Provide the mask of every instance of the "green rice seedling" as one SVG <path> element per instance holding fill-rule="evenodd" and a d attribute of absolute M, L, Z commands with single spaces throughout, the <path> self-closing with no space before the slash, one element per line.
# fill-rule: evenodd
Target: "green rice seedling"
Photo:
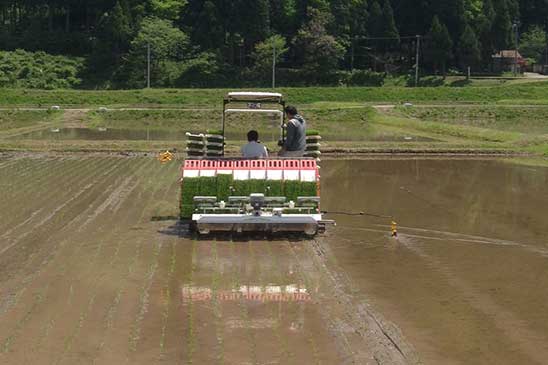
<path fill-rule="evenodd" d="M 309 136 L 318 136 L 320 135 L 319 131 L 310 129 L 306 131 L 306 135 Z"/>
<path fill-rule="evenodd" d="M 204 196 L 217 196 L 217 177 L 200 177 L 199 195 Z"/>
<path fill-rule="evenodd" d="M 232 195 L 235 196 L 247 196 L 251 195 L 250 180 L 234 180 L 232 185 L 233 187 L 233 191 Z"/>
<path fill-rule="evenodd" d="M 208 129 L 206 132 L 207 134 L 212 135 L 221 136 L 223 135 L 223 131 L 221 130 L 212 129 Z"/>
<path fill-rule="evenodd" d="M 266 180 L 265 183 L 265 195 L 268 196 L 275 197 L 279 197 L 284 196 L 283 193 L 283 181 L 281 180 Z"/>
<path fill-rule="evenodd" d="M 286 180 L 285 182 L 284 180 L 284 196 L 286 196 L 287 200 L 296 202 L 297 201 L 297 197 L 300 196 L 301 184 L 301 182 L 299 181 Z"/>
<path fill-rule="evenodd" d="M 232 174 L 218 174 L 217 177 L 217 197 L 219 201 L 223 201 L 228 202 L 228 198 L 231 194 L 231 190 L 230 188 L 233 184 L 233 178 Z"/>
<path fill-rule="evenodd" d="M 250 194 L 257 193 L 264 194 L 265 192 L 265 180 L 255 179 L 251 179 L 250 181 L 249 179 L 249 184 Z"/>
<path fill-rule="evenodd" d="M 200 178 L 184 178 L 181 187 L 181 192 L 180 211 L 181 219 L 186 219 L 191 218 L 194 211 L 194 204 L 193 200 L 194 196 L 198 195 L 199 191 L 200 183 Z"/>
<path fill-rule="evenodd" d="M 317 194 L 317 183 L 315 182 L 301 182 L 300 193 L 299 197 L 300 196 L 316 196 Z"/>

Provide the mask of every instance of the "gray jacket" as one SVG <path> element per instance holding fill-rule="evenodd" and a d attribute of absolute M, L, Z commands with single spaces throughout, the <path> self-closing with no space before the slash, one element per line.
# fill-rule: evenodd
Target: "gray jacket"
<path fill-rule="evenodd" d="M 286 134 L 286 140 L 284 146 L 286 151 L 305 151 L 306 147 L 306 121 L 299 115 L 297 115 L 287 123 Z"/>

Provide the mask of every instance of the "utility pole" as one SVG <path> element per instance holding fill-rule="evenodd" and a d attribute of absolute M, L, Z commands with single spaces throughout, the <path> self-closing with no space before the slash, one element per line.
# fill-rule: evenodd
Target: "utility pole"
<path fill-rule="evenodd" d="M 416 35 L 416 55 L 415 74 L 415 87 L 418 87 L 419 80 L 419 76 L 420 56 L 420 43 L 421 37 L 420 35 Z"/>
<path fill-rule="evenodd" d="M 147 88 L 150 88 L 150 69 L 151 53 L 151 49 L 150 44 L 147 44 Z"/>
<path fill-rule="evenodd" d="M 514 29 L 515 33 L 515 48 L 514 67 L 514 77 L 517 77 L 518 63 L 518 58 L 519 38 L 519 21 L 518 23 L 517 21 L 513 23 L 512 28 Z"/>
<path fill-rule="evenodd" d="M 275 89 L 276 85 L 276 41 L 277 40 L 273 39 L 273 52 L 272 71 L 272 89 Z"/>

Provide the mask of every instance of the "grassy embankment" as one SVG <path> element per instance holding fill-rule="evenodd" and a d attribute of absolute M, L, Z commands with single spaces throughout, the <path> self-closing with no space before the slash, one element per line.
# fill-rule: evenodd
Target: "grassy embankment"
<path fill-rule="evenodd" d="M 339 152 L 404 152 L 521 153 L 548 154 L 548 82 L 538 82 L 533 84 L 494 87 L 434 88 L 300 88 L 281 90 L 289 102 L 299 106 L 312 128 L 320 130 L 324 138 L 324 151 Z M 220 125 L 222 97 L 228 90 L 200 90 L 73 91 L 1 90 L 3 108 L 57 105 L 90 109 L 79 112 L 79 124 L 85 127 L 134 130 L 153 130 L 167 132 L 168 136 L 156 141 L 136 140 L 67 140 L 61 141 L 2 139 L 0 134 L 0 150 L 45 150 L 154 151 L 167 148 L 185 149 L 181 134 L 186 131 L 202 131 L 208 128 L 216 128 Z M 230 151 L 235 151 L 249 128 L 255 127 L 261 131 L 266 142 L 274 150 L 277 133 L 277 120 L 262 117 L 262 122 L 248 118 L 228 121 L 228 129 L 232 134 L 229 139 L 234 142 Z M 0 121 L 8 112 L 12 121 L 9 125 L 2 125 L 3 134 L 7 130 L 19 132 L 19 128 L 40 127 L 44 120 L 52 120 L 52 114 L 45 111 L 35 111 L 30 121 L 26 111 L 2 111 Z M 99 106 L 118 107 L 179 108 L 188 110 L 111 110 L 105 113 L 97 111 Z M 374 108 L 370 105 L 389 104 L 399 105 L 408 101 L 414 103 L 414 107 Z M 68 112 L 62 121 L 71 125 Z"/>

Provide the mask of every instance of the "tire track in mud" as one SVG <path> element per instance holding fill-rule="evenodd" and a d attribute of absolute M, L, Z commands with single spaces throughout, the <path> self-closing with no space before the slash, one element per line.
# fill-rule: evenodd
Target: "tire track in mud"
<path fill-rule="evenodd" d="M 449 267 L 441 261 L 420 248 L 421 243 L 406 235 L 404 235 L 398 239 L 401 245 L 415 254 L 426 262 L 429 267 L 443 277 L 446 282 L 454 288 L 459 291 L 472 308 L 484 314 L 486 318 L 490 318 L 493 323 L 504 335 L 509 341 L 521 350 L 521 352 L 534 362 L 540 364 L 545 363 L 548 358 L 548 338 L 537 333 L 528 327 L 527 323 L 519 318 L 516 314 L 511 311 L 506 309 L 498 304 L 487 294 L 480 292 L 453 273 Z"/>
<path fill-rule="evenodd" d="M 215 278 L 215 261 L 213 253 L 213 238 L 205 240 L 199 240 L 196 242 L 195 255 L 193 258 L 193 268 L 192 279 L 187 287 L 188 302 L 192 302 L 193 340 L 197 350 L 193 353 L 192 362 L 197 364 L 210 363 L 217 363 L 219 348 L 219 342 L 217 336 L 217 320 L 215 317 L 214 302 L 214 298 L 217 293 L 211 286 Z M 206 300 L 200 300 L 194 301 L 193 291 L 197 288 L 207 288 L 210 297 Z"/>
<path fill-rule="evenodd" d="M 346 356 L 344 363 L 365 363 L 373 361 L 379 364 L 416 364 L 420 363 L 417 353 L 410 344 L 406 342 L 400 330 L 394 325 L 388 322 L 372 309 L 363 298 L 357 299 L 352 289 L 352 283 L 335 261 L 334 257 L 327 243 L 320 238 L 308 242 L 302 254 L 311 259 L 315 269 L 319 274 L 324 285 L 315 299 L 322 308 L 322 314 L 329 325 L 338 346 Z M 301 266 L 299 256 L 292 245 L 288 245 L 297 262 Z"/>
<path fill-rule="evenodd" d="M 74 285 L 79 278 L 83 278 L 86 276 L 81 274 L 84 272 L 84 269 L 93 270 L 95 262 L 99 256 L 100 250 L 108 236 L 103 238 L 103 241 L 97 246 L 95 255 L 93 255 L 94 259 L 87 262 L 87 266 L 77 268 L 77 274 L 71 277 L 71 281 L 68 283 L 55 283 L 58 285 L 65 286 L 68 293 L 65 295 L 68 299 L 65 304 L 67 307 L 68 313 L 70 313 L 70 309 L 74 307 L 73 302 L 80 299 L 80 295 L 75 295 Z M 67 312 L 56 311 L 48 317 L 46 323 L 41 326 L 41 330 L 37 332 L 44 333 L 37 341 L 37 345 L 33 348 L 40 349 L 45 341 L 49 338 L 50 334 L 55 328 L 59 316 L 63 315 L 66 316 Z M 84 239 L 80 243 L 72 252 L 66 252 L 71 256 L 61 262 L 61 266 L 57 268 L 57 276 L 65 277 L 69 268 L 68 263 L 73 261 L 72 257 L 77 256 L 81 249 L 89 242 Z M 112 190 L 106 189 L 98 195 L 101 197 L 108 196 L 108 194 L 112 194 Z M 83 312 L 80 315 L 78 325 L 75 330 L 77 330 L 79 326 L 83 326 L 84 321 Z M 67 345 L 71 345 L 71 341 L 70 337 L 66 337 L 64 343 Z M 118 252 L 117 247 L 115 247 L 115 259 Z M 94 299 L 90 304 L 88 301 L 88 306 L 93 305 Z M 109 261 L 106 257 L 104 261 Z M 122 178 L 117 178 L 116 181 Z M 102 199 L 95 199 L 100 201 Z M 55 308 L 54 311 L 59 308 Z"/>
<path fill-rule="evenodd" d="M 291 314 L 291 306 L 300 306 L 299 303 L 284 302 L 282 299 L 278 303 L 267 304 L 272 307 L 266 312 L 275 319 L 270 333 L 264 334 L 260 336 L 261 340 L 258 343 L 259 348 L 266 347 L 258 351 L 258 355 L 270 355 L 266 358 L 260 357 L 260 363 L 297 364 L 302 360 L 296 350 L 302 349 L 300 339 L 297 332 L 303 328 L 298 328 L 293 331 L 295 333 L 284 333 L 283 329 L 284 323 L 284 317 L 289 319 Z M 294 284 L 285 280 L 282 270 L 286 266 L 280 262 L 281 252 L 274 253 L 271 246 L 275 245 L 279 247 L 278 243 L 273 241 L 253 241 L 250 246 L 257 248 L 254 257 L 262 257 L 262 259 L 255 259 L 254 261 L 260 263 L 272 261 L 273 271 L 267 272 L 275 275 L 266 277 L 264 271 L 270 268 L 260 267 L 257 276 L 261 285 L 272 285 L 280 288 L 288 284 Z M 273 336 L 274 340 L 270 342 L 268 336 Z M 272 355 L 278 352 L 277 358 Z M 275 343 L 274 348 L 268 348 Z M 308 363 L 309 358 L 305 359 Z"/>
<path fill-rule="evenodd" d="M 319 284 L 314 282 L 312 276 L 317 270 L 313 266 L 307 267 L 304 266 L 303 261 L 307 261 L 306 255 L 301 259 L 297 250 L 301 251 L 303 246 L 311 242 L 307 241 L 296 241 L 298 242 L 286 241 L 282 246 L 286 253 L 288 259 L 292 261 L 299 281 L 298 285 L 300 286 L 304 284 L 308 294 L 313 297 L 319 291 L 312 288 L 319 288 Z M 320 354 L 320 347 L 314 337 L 323 330 L 321 329 L 315 329 L 319 332 L 315 332 L 311 329 L 306 328 L 313 326 L 311 324 L 305 328 L 304 328 L 308 343 L 310 347 L 310 351 L 313 355 L 314 359 L 314 363 L 319 364 L 323 363 L 327 357 L 329 363 L 341 362 L 341 356 L 339 355 L 332 358 L 333 354 L 329 350 L 329 344 L 324 337 L 323 341 L 324 354 Z M 352 351 L 348 345 L 348 340 L 345 338 L 346 349 L 345 356 L 352 353 Z M 319 302 L 315 302 L 314 306 L 318 312 L 320 311 L 319 307 L 321 306 Z M 321 322 L 320 312 L 318 315 L 317 322 Z M 324 361 L 321 360 L 323 356 Z"/>
<path fill-rule="evenodd" d="M 65 268 L 66 265 L 69 260 L 64 260 L 58 268 L 58 270 L 59 274 L 63 275 Z M 75 254 L 80 249 L 83 244 L 82 242 L 82 244 L 77 246 L 76 250 L 72 253 Z M 73 293 L 72 286 L 71 287 L 69 298 L 69 302 L 70 301 Z M 36 274 L 38 275 L 33 276 L 32 279 L 36 279 L 39 275 L 41 270 L 39 270 Z M 28 311 L 24 318 L 28 318 L 29 315 L 35 311 L 31 311 L 33 312 L 29 312 Z M 24 288 L 20 290 L 27 290 L 26 287 L 22 287 Z M 97 185 L 100 187 L 103 185 Z M 99 194 L 100 197 L 103 194 Z M 49 282 L 45 284 L 49 285 Z M 81 241 L 84 242 L 86 241 Z M 27 284 L 28 286 L 28 281 Z"/>
<path fill-rule="evenodd" d="M 278 344 L 279 354 L 279 359 L 278 363 L 283 362 L 280 360 L 285 359 L 289 363 L 294 362 L 295 358 L 293 353 L 289 349 L 289 345 L 285 337 L 282 332 L 282 323 L 278 312 L 277 311 L 275 306 L 273 306 L 271 315 L 276 319 L 276 324 L 274 329 L 274 333 Z M 274 267 L 278 268 L 275 283 L 281 285 L 284 283 L 283 276 L 281 269 L 282 266 L 278 257 L 280 253 L 274 254 L 272 247 L 273 241 L 268 241 L 265 246 L 266 246 L 267 255 L 272 258 L 273 263 Z M 275 243 L 278 250 L 279 248 L 279 244 Z"/>
<path fill-rule="evenodd" d="M 224 342 L 224 360 L 231 364 L 241 363 L 252 364 L 257 364 L 256 349 L 255 341 L 249 325 L 249 320 L 246 314 L 245 304 L 241 296 L 232 301 L 224 303 L 225 323 L 230 331 L 230 333 Z M 241 270 L 245 274 L 249 262 L 248 258 L 249 250 L 247 242 L 235 241 L 231 238 L 227 243 L 229 246 L 229 251 L 228 256 L 231 263 L 231 274 L 229 278 L 229 288 L 238 292 L 243 285 L 248 285 L 250 282 L 244 282 L 241 277 Z"/>

